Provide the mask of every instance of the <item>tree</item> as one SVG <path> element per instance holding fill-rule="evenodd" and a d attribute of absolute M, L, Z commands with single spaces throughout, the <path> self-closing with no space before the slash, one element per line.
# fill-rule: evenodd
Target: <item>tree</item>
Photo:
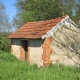
<path fill-rule="evenodd" d="M 6 51 L 10 51 L 10 40 L 6 38 L 9 34 L 11 28 L 11 24 L 10 24 L 8 16 L 5 12 L 5 6 L 1 1 L 0 3 L 0 50 Z"/>
<path fill-rule="evenodd" d="M 76 13 L 76 20 L 75 20 L 79 27 L 80 29 L 80 5 L 78 5 L 78 9 Z"/>
<path fill-rule="evenodd" d="M 68 14 L 66 15 L 69 15 L 72 20 L 79 26 L 79 22 L 80 18 L 79 15 L 80 17 L 80 0 L 62 0 L 63 4 L 62 9 L 63 7 L 64 15 Z"/>
<path fill-rule="evenodd" d="M 59 17 L 63 15 L 69 15 L 71 19 L 77 23 L 77 25 L 79 21 L 79 17 L 80 7 L 79 8 L 80 4 L 79 5 L 80 1 L 80 0 L 17 0 L 16 3 L 17 13 L 13 20 L 13 21 L 15 25 L 15 26 L 19 27 L 25 23 L 27 22 L 34 21 L 45 20 L 54 18 Z"/>
<path fill-rule="evenodd" d="M 22 25 L 27 22 L 34 21 L 44 20 L 49 19 L 55 18 L 63 15 L 60 6 L 59 8 L 59 4 L 57 0 L 17 0 L 16 4 L 17 12 L 16 16 L 14 18 L 14 24 L 18 25 L 20 28 L 20 25 Z M 60 2 L 62 5 L 61 1 Z"/>
<path fill-rule="evenodd" d="M 6 32 L 10 31 L 11 27 L 11 24 L 10 24 L 8 16 L 5 12 L 5 6 L 1 1 L 0 3 L 0 31 L 2 32 Z"/>

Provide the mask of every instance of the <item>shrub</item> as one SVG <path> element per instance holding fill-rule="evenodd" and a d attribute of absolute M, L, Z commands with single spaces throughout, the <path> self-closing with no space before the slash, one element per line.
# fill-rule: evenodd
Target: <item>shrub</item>
<path fill-rule="evenodd" d="M 0 37 L 0 50 L 9 52 L 10 50 L 10 40 L 5 37 Z"/>

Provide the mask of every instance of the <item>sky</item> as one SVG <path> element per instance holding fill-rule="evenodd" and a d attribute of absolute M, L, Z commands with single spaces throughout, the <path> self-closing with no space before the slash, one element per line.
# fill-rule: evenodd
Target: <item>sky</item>
<path fill-rule="evenodd" d="M 11 21 L 16 13 L 16 9 L 14 5 L 16 0 L 1 0 L 1 2 L 5 5 L 6 9 L 6 15 L 7 13 L 9 17 Z"/>

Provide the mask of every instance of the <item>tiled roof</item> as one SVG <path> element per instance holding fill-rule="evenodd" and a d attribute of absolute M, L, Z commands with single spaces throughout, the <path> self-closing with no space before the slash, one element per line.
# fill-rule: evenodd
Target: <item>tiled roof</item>
<path fill-rule="evenodd" d="M 7 37 L 10 38 L 31 38 L 35 39 L 40 38 L 50 30 L 60 22 L 67 16 L 63 16 L 61 17 L 49 20 L 42 21 L 34 22 L 28 22 L 20 28 L 15 32 L 13 33 L 9 36 Z"/>

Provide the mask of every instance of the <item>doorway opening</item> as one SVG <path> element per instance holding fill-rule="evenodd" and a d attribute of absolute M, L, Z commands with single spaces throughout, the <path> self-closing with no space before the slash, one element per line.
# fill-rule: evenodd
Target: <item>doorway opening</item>
<path fill-rule="evenodd" d="M 25 61 L 28 61 L 28 40 L 21 40 L 22 51 L 21 54 L 25 55 L 23 57 Z"/>

